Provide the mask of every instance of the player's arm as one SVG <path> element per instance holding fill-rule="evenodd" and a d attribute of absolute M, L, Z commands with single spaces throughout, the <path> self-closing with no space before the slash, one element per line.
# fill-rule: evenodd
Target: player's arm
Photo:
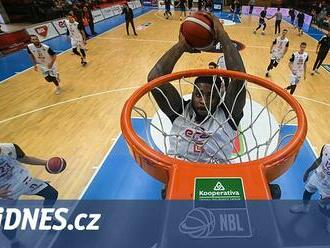
<path fill-rule="evenodd" d="M 288 50 L 289 44 L 289 43 L 288 41 L 285 47 L 284 52 L 282 57 L 284 57 Z"/>
<path fill-rule="evenodd" d="M 83 30 L 83 24 L 79 23 L 78 25 L 78 29 L 82 36 L 84 43 L 86 43 L 86 36 Z"/>
<path fill-rule="evenodd" d="M 307 55 L 306 61 L 304 63 L 304 79 L 306 79 L 307 69 L 308 56 Z"/>
<path fill-rule="evenodd" d="M 167 115 L 172 122 L 173 122 L 178 115 L 182 113 L 183 109 L 183 99 L 173 85 L 169 83 L 161 85 L 157 88 L 152 90 L 152 94 L 161 110 Z M 154 79 L 172 72 L 175 65 L 180 58 L 184 52 L 195 52 L 185 41 L 181 33 L 180 32 L 179 41 L 175 45 L 162 56 L 151 70 L 148 75 L 148 82 Z"/>
<path fill-rule="evenodd" d="M 321 43 L 324 38 L 323 36 L 320 41 L 318 43 L 316 49 L 316 53 L 320 52 L 319 51 L 319 49 L 321 45 Z"/>
<path fill-rule="evenodd" d="M 218 18 L 214 17 L 213 16 L 213 20 L 217 39 L 222 45 L 227 69 L 241 72 L 245 72 L 245 68 L 241 57 L 237 48 L 233 44 L 229 36 L 223 27 Z M 244 80 L 237 79 L 233 79 L 228 86 L 226 95 L 225 100 L 225 104 L 234 121 L 236 125 L 238 125 L 243 115 L 243 108 L 245 104 L 246 98 L 246 89 L 244 84 Z"/>
<path fill-rule="evenodd" d="M 46 160 L 42 160 L 34 157 L 28 156 L 24 153 L 22 149 L 16 144 L 14 144 L 15 149 L 16 153 L 16 159 L 20 162 L 26 164 L 37 165 L 41 165 L 45 166 L 47 162 Z"/>
<path fill-rule="evenodd" d="M 34 56 L 29 49 L 28 47 L 27 50 L 27 51 L 32 62 L 34 67 L 34 70 L 37 71 L 38 70 L 37 65 L 37 63 Z"/>
<path fill-rule="evenodd" d="M 48 53 L 51 57 L 51 61 L 49 65 L 48 64 L 48 68 L 51 69 L 53 66 L 57 58 L 56 54 L 50 47 L 48 50 Z"/>
<path fill-rule="evenodd" d="M 321 162 L 321 158 L 319 158 L 315 160 L 313 164 L 312 164 L 310 168 L 308 168 L 304 174 L 303 178 L 303 182 L 306 182 L 308 178 L 310 173 L 316 169 L 320 164 Z"/>
<path fill-rule="evenodd" d="M 293 73 L 293 63 L 295 58 L 293 53 L 289 61 L 289 64 L 288 65 L 291 72 Z"/>
<path fill-rule="evenodd" d="M 271 47 L 270 48 L 270 53 L 272 53 L 274 45 L 276 44 L 276 38 L 272 43 Z"/>

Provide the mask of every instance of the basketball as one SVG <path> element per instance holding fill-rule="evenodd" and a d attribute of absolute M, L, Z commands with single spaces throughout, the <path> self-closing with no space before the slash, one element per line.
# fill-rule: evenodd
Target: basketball
<path fill-rule="evenodd" d="M 213 43 L 214 37 L 213 22 L 211 18 L 205 13 L 201 12 L 196 12 L 186 18 L 182 24 L 180 30 L 186 41 L 191 47 L 199 49 L 207 47 Z"/>
<path fill-rule="evenodd" d="M 60 173 L 65 170 L 66 166 L 66 162 L 63 158 L 57 157 L 51 157 L 47 162 L 45 167 L 48 173 L 52 174 L 56 174 Z"/>

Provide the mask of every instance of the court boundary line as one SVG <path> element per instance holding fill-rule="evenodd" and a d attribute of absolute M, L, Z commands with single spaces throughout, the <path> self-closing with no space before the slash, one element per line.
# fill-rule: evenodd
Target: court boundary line
<path fill-rule="evenodd" d="M 119 88 L 111 90 L 104 91 L 96 93 L 86 95 L 70 99 L 52 104 L 32 110 L 13 116 L 2 120 L 0 120 L 0 124 L 2 124 L 9 121 L 14 120 L 27 115 L 39 112 L 43 110 L 58 106 L 63 105 L 67 103 L 75 102 L 80 100 L 85 99 L 91 98 L 95 96 L 107 94 L 116 92 L 120 92 L 129 90 L 133 90 L 138 88 L 142 86 L 130 86 L 132 87 Z M 295 95 L 295 97 L 308 101 L 316 103 L 330 107 L 330 103 L 328 103 L 324 102 L 298 95 Z M 265 90 L 265 89 L 259 87 L 253 86 L 249 86 L 254 89 Z"/>
<path fill-rule="evenodd" d="M 96 36 L 92 37 L 86 41 L 92 40 L 109 32 L 118 29 L 121 25 L 122 27 L 125 23 L 124 22 Z M 0 81 L 0 85 L 6 81 L 14 77 L 27 71 L 32 69 L 34 67 L 32 66 L 28 68 L 27 68 L 22 71 L 18 72 L 15 72 L 15 74 L 5 79 Z M 144 13 L 136 17 L 135 19 L 145 15 L 149 13 L 155 11 L 152 9 L 148 9 L 146 13 Z M 67 49 L 62 51 L 56 55 L 59 56 L 67 52 L 73 48 L 71 47 Z M 101 21 L 101 22 L 106 21 L 112 18 L 108 18 Z M 55 37 L 53 38 L 57 38 L 59 37 Z M 24 50 L 23 48 L 21 51 Z M 60 36 L 62 36 L 61 34 Z M 143 7 L 142 8 L 143 10 Z"/>
<path fill-rule="evenodd" d="M 19 118 L 27 115 L 31 114 L 47 109 L 69 103 L 84 99 L 87 99 L 95 96 L 107 94 L 111 93 L 124 91 L 136 89 L 141 86 L 131 86 L 133 87 L 128 87 L 110 90 L 105 91 L 91 94 L 86 95 L 74 98 L 52 104 L 42 107 L 20 114 L 13 116 L 3 120 L 0 120 L 0 124 Z"/>
<path fill-rule="evenodd" d="M 114 147 L 117 143 L 122 134 L 122 132 L 119 132 L 119 133 L 116 137 L 112 139 L 113 142 L 108 150 L 97 168 L 94 172 L 90 179 L 82 191 L 80 195 L 78 200 L 81 200 L 83 196 L 84 196 L 87 191 L 89 187 L 92 183 L 99 171 L 103 166 L 106 160 L 113 149 Z"/>

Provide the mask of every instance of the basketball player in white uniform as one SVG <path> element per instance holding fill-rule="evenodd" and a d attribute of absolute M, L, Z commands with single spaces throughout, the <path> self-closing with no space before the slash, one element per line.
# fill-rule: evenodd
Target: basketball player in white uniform
<path fill-rule="evenodd" d="M 173 123 L 171 132 L 169 137 L 170 145 L 168 154 L 172 156 L 190 161 L 213 163 L 228 163 L 233 150 L 233 146 L 232 142 L 236 134 L 237 127 L 243 115 L 243 108 L 245 104 L 246 92 L 244 80 L 237 80 L 233 79 L 229 85 L 223 101 L 218 93 L 221 87 L 222 81 L 219 77 L 207 76 L 200 76 L 194 82 L 195 86 L 192 95 L 192 99 L 188 101 L 184 101 L 172 84 L 165 84 L 156 89 L 152 90 L 153 96 L 161 109 Z M 172 72 L 173 68 L 184 52 L 196 52 L 185 41 L 181 33 L 179 42 L 163 55 L 150 72 L 148 76 L 148 81 L 161 76 Z M 213 16 L 214 27 L 217 39 L 214 43 L 222 42 L 226 66 L 230 70 L 245 72 L 245 68 L 242 60 L 237 48 L 232 43 L 227 33 L 218 19 Z"/>
<path fill-rule="evenodd" d="M 68 13 L 67 20 L 65 20 L 66 26 L 68 30 L 68 33 L 71 39 L 72 50 L 74 54 L 79 55 L 81 59 L 81 63 L 84 67 L 87 63 L 86 58 L 86 49 L 85 47 L 86 43 L 86 39 L 85 34 L 83 31 L 83 27 L 81 27 L 79 23 L 75 21 L 74 17 L 72 13 Z M 78 50 L 79 47 L 79 52 Z"/>
<path fill-rule="evenodd" d="M 56 94 L 60 94 L 61 90 L 59 83 L 60 81 L 59 77 L 59 73 L 57 72 L 55 63 L 56 59 L 56 54 L 50 47 L 46 45 L 41 43 L 39 39 L 36 35 L 31 35 L 30 37 L 31 43 L 27 45 L 27 50 L 31 58 L 32 62 L 34 66 L 34 70 L 36 71 L 40 70 L 46 81 L 51 82 L 53 82 L 56 87 L 56 91 L 55 92 Z"/>
<path fill-rule="evenodd" d="M 306 71 L 308 59 L 308 55 L 305 51 L 307 44 L 303 41 L 300 45 L 300 50 L 296 52 L 293 53 L 289 63 L 289 67 L 291 71 L 290 80 L 290 85 L 285 89 L 290 90 L 290 94 L 293 94 L 298 84 L 303 76 L 305 81 L 306 77 Z"/>
<path fill-rule="evenodd" d="M 305 186 L 305 190 L 303 196 L 304 205 L 298 205 L 291 207 L 290 211 L 294 213 L 306 213 L 309 211 L 310 207 L 309 201 L 314 193 L 319 192 L 321 197 L 320 206 L 321 210 L 327 217 L 327 231 L 330 232 L 330 144 L 325 144 L 321 150 L 320 157 L 316 159 L 312 166 L 305 172 L 304 178 Z"/>
<path fill-rule="evenodd" d="M 44 204 L 45 207 L 49 207 L 53 206 L 57 199 L 58 193 L 55 188 L 54 188 L 46 182 L 33 177 L 32 177 L 30 173 L 21 163 L 34 165 L 45 166 L 47 161 L 26 155 L 18 145 L 10 143 L 0 143 L 0 199 L 14 200 L 18 200 L 21 195 L 37 195 L 42 197 L 45 199 Z M 16 230 L 10 231 L 2 230 L 2 232 L 11 242 L 13 247 L 19 243 L 16 237 Z M 5 217 L 1 219 L 4 221 Z"/>
<path fill-rule="evenodd" d="M 289 41 L 286 35 L 288 31 L 289 30 L 285 29 L 282 31 L 282 35 L 278 37 L 274 40 L 270 49 L 271 57 L 270 63 L 268 66 L 266 74 L 266 77 L 269 77 L 269 73 L 272 69 L 277 67 L 280 61 L 285 55 L 287 52 L 289 45 Z"/>

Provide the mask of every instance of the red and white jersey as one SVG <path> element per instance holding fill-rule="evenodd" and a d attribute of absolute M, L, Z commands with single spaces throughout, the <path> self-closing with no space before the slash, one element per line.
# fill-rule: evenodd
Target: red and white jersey
<path fill-rule="evenodd" d="M 302 76 L 304 73 L 304 66 L 305 64 L 308 60 L 308 54 L 305 52 L 301 53 L 297 52 L 294 52 L 291 57 L 290 61 L 292 64 L 292 68 L 293 74 L 294 74 L 298 76 Z"/>
<path fill-rule="evenodd" d="M 288 47 L 289 43 L 288 37 L 283 39 L 281 37 L 277 37 L 274 41 L 273 43 L 274 45 L 272 51 L 272 56 L 278 59 L 282 58 L 287 47 Z"/>
<path fill-rule="evenodd" d="M 195 162 L 216 163 L 227 163 L 231 157 L 233 149 L 233 141 L 236 133 L 231 126 L 223 110 L 219 105 L 211 117 L 199 124 L 194 123 L 196 115 L 193 109 L 191 101 L 184 107 L 183 116 L 179 116 L 175 119 L 169 136 L 170 146 L 168 153 L 168 155 L 173 156 L 177 158 Z"/>
<path fill-rule="evenodd" d="M 27 194 L 32 195 L 47 187 L 47 184 L 43 181 L 33 178 L 30 173 L 17 159 L 17 153 L 14 144 L 6 143 L 0 143 L 0 189 L 4 189 L 9 191 L 8 199 L 18 199 L 20 195 Z"/>
<path fill-rule="evenodd" d="M 40 43 L 40 47 L 37 47 L 32 43 L 28 45 L 28 49 L 35 59 L 36 63 L 41 65 L 48 66 L 48 64 L 50 64 L 52 60 L 52 55 L 50 55 L 49 50 L 50 49 L 47 45 Z"/>
<path fill-rule="evenodd" d="M 83 37 L 80 30 L 79 29 L 78 24 L 79 26 L 79 23 L 75 21 L 71 23 L 69 20 L 65 20 L 66 26 L 69 32 L 69 34 L 71 38 L 72 39 L 78 41 L 82 41 L 83 39 Z"/>

